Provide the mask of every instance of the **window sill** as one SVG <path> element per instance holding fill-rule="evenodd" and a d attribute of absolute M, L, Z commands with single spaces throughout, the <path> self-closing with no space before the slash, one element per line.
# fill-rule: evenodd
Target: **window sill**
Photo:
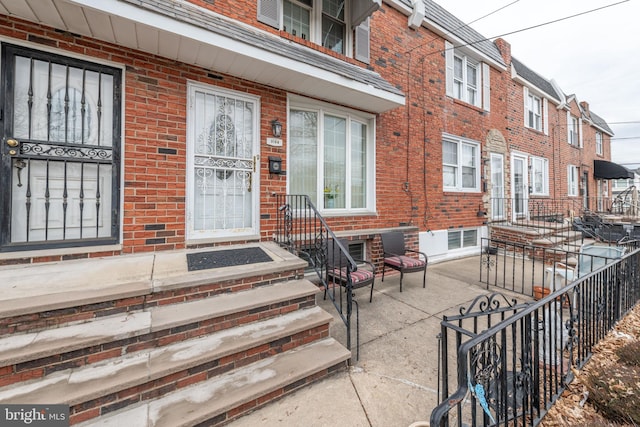
<path fill-rule="evenodd" d="M 343 211 L 332 209 L 330 210 L 319 210 L 320 214 L 324 217 L 330 218 L 341 217 L 352 217 L 373 216 L 377 216 L 377 212 L 368 210 L 364 211 L 349 211 L 343 210 Z"/>
<path fill-rule="evenodd" d="M 451 96 L 448 97 L 454 102 L 454 103 L 477 111 L 481 113 L 489 113 L 480 106 L 475 105 Z"/>

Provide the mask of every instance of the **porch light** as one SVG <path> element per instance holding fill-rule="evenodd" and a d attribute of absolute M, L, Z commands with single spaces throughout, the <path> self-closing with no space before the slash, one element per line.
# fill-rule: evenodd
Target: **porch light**
<path fill-rule="evenodd" d="M 273 137 L 278 138 L 282 137 L 281 136 L 282 128 L 282 124 L 280 123 L 278 119 L 275 119 L 271 121 L 272 131 Z"/>

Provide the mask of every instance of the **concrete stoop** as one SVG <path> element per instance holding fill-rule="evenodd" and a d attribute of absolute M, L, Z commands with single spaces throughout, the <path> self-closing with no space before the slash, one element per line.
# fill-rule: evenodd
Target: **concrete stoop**
<path fill-rule="evenodd" d="M 332 316 L 314 303 L 319 288 L 302 277 L 305 263 L 273 245 L 261 244 L 274 262 L 194 272 L 188 272 L 182 260 L 184 253 L 158 257 L 123 257 L 119 264 L 112 259 L 5 268 L 0 268 L 0 288 L 7 296 L 0 308 L 0 403 L 69 404 L 71 424 L 117 426 L 168 425 L 222 424 L 302 386 L 346 367 L 351 353 L 328 335 Z M 82 270 L 87 271 L 92 282 L 82 284 Z M 71 271 L 67 286 L 58 278 Z M 115 274 L 109 273 L 114 266 L 120 266 Z M 93 296 L 89 290 L 92 286 L 98 289 Z M 132 269 L 132 275 L 126 275 L 126 268 Z M 158 258 L 166 262 L 157 266 Z"/>

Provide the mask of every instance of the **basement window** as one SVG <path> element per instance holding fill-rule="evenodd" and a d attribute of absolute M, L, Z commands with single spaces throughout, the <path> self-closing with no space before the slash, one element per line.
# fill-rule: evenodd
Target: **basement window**
<path fill-rule="evenodd" d="M 448 230 L 448 250 L 453 250 L 465 248 L 478 246 L 478 229 L 469 229 L 467 230 Z"/>

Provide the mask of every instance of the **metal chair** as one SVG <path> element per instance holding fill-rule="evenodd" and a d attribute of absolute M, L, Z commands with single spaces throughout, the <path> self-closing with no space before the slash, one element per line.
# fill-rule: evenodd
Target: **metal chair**
<path fill-rule="evenodd" d="M 370 298 L 371 303 L 372 299 L 375 277 L 375 266 L 370 262 L 363 260 L 353 259 L 359 265 L 356 270 L 351 270 L 350 264 L 345 252 L 348 247 L 348 242 L 342 238 L 337 240 L 329 240 L 327 244 L 327 278 L 329 282 L 346 287 L 349 282 L 351 283 L 351 289 L 357 289 L 371 285 Z M 326 296 L 326 288 L 325 290 L 325 298 Z"/>
<path fill-rule="evenodd" d="M 381 234 L 381 238 L 383 250 L 383 264 L 382 281 L 384 281 L 385 271 L 387 267 L 396 270 L 400 272 L 400 292 L 402 292 L 402 285 L 404 273 L 423 271 L 423 288 L 426 288 L 426 272 L 428 261 L 427 255 L 422 252 L 406 249 L 405 245 L 404 234 L 401 232 L 389 232 Z M 408 256 L 407 253 L 417 254 L 417 258 Z"/>

